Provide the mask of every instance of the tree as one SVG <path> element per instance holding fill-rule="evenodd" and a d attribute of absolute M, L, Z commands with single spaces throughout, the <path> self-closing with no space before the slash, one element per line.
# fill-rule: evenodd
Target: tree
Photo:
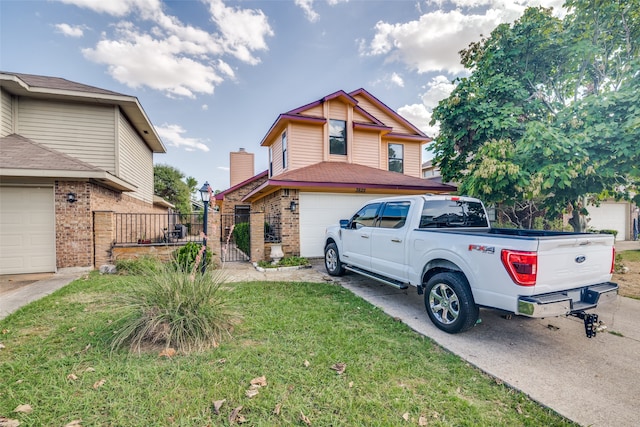
<path fill-rule="evenodd" d="M 174 167 L 167 165 L 160 164 L 154 166 L 154 194 L 162 198 L 175 205 L 177 210 L 181 213 L 189 215 L 192 211 L 190 188 L 184 180 L 184 174 Z"/>
<path fill-rule="evenodd" d="M 569 12 L 563 20 L 553 17 L 550 9 L 528 8 L 520 19 L 512 25 L 504 24 L 497 27 L 490 37 L 474 43 L 461 52 L 462 64 L 472 72 L 469 77 L 458 79 L 456 89 L 434 109 L 433 122 L 440 122 L 440 132 L 435 145 L 436 162 L 440 167 L 444 180 L 461 182 L 460 192 L 480 197 L 489 202 L 504 203 L 510 207 L 525 200 L 525 209 L 543 208 L 550 217 L 567 210 L 584 215 L 587 202 L 596 203 L 602 196 L 629 197 L 629 191 L 637 187 L 640 180 L 638 140 L 640 136 L 640 64 L 638 57 L 640 34 L 640 0 L 622 1 L 568 0 Z M 585 222 L 579 218 L 571 222 L 576 231 L 583 231 Z"/>

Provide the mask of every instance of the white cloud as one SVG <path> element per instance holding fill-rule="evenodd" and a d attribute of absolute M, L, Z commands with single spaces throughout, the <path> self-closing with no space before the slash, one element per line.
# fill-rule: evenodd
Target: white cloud
<path fill-rule="evenodd" d="M 398 74 L 396 72 L 392 73 L 392 74 L 390 79 L 392 83 L 400 87 L 404 87 L 404 81 L 402 77 Z"/>
<path fill-rule="evenodd" d="M 208 104 L 203 104 L 201 107 L 202 110 L 204 111 L 208 111 L 209 107 Z"/>
<path fill-rule="evenodd" d="M 319 19 L 319 15 L 313 8 L 314 0 L 295 0 L 295 4 L 301 8 L 304 12 L 307 19 L 311 22 L 315 22 Z"/>
<path fill-rule="evenodd" d="M 183 148 L 187 151 L 192 151 L 199 150 L 205 152 L 209 152 L 209 147 L 196 138 L 188 138 L 182 135 L 187 132 L 180 125 L 174 124 L 165 124 L 156 127 L 156 131 L 163 141 L 174 147 Z"/>
<path fill-rule="evenodd" d="M 394 24 L 382 21 L 376 24 L 374 37 L 368 42 L 360 41 L 361 55 L 385 55 L 388 61 L 399 61 L 420 73 L 435 71 L 457 74 L 463 70 L 458 52 L 467 47 L 473 41 L 479 40 L 481 34 L 487 36 L 499 23 L 512 22 L 521 16 L 527 6 L 552 6 L 561 14 L 561 0 L 436 0 L 428 3 L 441 7 L 445 5 L 450 6 L 441 10 L 435 10 L 422 14 L 418 20 Z"/>
<path fill-rule="evenodd" d="M 432 78 L 430 82 L 426 84 L 426 91 L 421 96 L 422 104 L 417 104 L 407 105 L 398 109 L 398 113 L 415 125 L 430 137 L 435 137 L 439 132 L 439 126 L 430 124 L 433 108 L 435 108 L 440 100 L 447 98 L 456 86 L 445 76 L 439 75 Z"/>
<path fill-rule="evenodd" d="M 66 36 L 78 38 L 83 36 L 85 27 L 81 25 L 79 26 L 72 26 L 65 23 L 57 24 L 55 26 L 58 32 Z"/>
<path fill-rule="evenodd" d="M 446 76 L 439 75 L 432 78 L 432 79 L 427 85 L 427 91 L 423 94 L 421 96 L 423 103 L 427 108 L 432 109 L 436 107 L 439 101 L 448 97 L 455 88 L 457 86 L 449 80 Z"/>
<path fill-rule="evenodd" d="M 222 0 L 204 0 L 212 21 L 218 32 L 183 24 L 177 17 L 165 14 L 162 3 L 158 0 L 120 0 L 108 1 L 80 0 L 60 0 L 65 2 L 123 19 L 113 25 L 112 33 L 103 32 L 102 40 L 93 47 L 84 49 L 83 54 L 92 61 L 107 65 L 109 73 L 120 82 L 134 88 L 145 86 L 165 92 L 169 96 L 195 97 L 199 93 L 212 94 L 215 87 L 227 79 L 235 78 L 235 71 L 222 57 L 229 56 L 251 65 L 259 64 L 260 60 L 254 53 L 268 50 L 266 39 L 274 34 L 264 13 L 259 10 L 225 6 Z"/>
<path fill-rule="evenodd" d="M 222 166 L 218 166 L 217 169 L 228 172 L 230 171 L 230 167 Z"/>
<path fill-rule="evenodd" d="M 430 123 L 432 116 L 432 111 L 423 104 L 413 104 L 404 106 L 398 109 L 399 114 L 417 127 L 427 135 L 433 138 L 439 131 L 438 126 L 431 126 Z"/>

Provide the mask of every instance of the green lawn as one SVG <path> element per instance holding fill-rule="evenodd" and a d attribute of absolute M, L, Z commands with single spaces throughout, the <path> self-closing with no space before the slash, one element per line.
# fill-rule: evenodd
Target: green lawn
<path fill-rule="evenodd" d="M 249 426 L 305 425 L 322 426 L 402 426 L 406 425 L 505 426 L 572 425 L 572 423 L 482 373 L 343 288 L 332 284 L 260 282 L 228 284 L 229 297 L 243 320 L 233 331 L 233 337 L 210 352 L 159 358 L 157 349 L 141 355 L 129 354 L 126 350 L 110 351 L 110 338 L 119 313 L 114 296 L 140 277 L 132 276 L 101 276 L 94 273 L 0 321 L 0 341 L 5 346 L 0 351 L 0 420 L 4 417 L 21 421 L 22 426 L 62 426 L 80 419 L 82 426 L 181 426 L 230 425 L 231 412 L 240 407 L 236 420 L 244 419 Z M 253 398 L 246 395 L 252 379 L 264 376 L 267 381 Z M 13 412 L 19 405 L 30 404 L 31 413 Z M 347 365 L 342 375 L 330 368 L 339 362 Z M 217 415 L 214 402 L 225 399 Z"/>

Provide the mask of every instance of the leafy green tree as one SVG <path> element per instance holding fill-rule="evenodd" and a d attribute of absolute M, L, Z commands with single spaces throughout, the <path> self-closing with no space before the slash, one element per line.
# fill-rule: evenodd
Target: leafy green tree
<path fill-rule="evenodd" d="M 181 213 L 188 214 L 192 213 L 191 196 L 189 185 L 184 181 L 185 175 L 176 168 L 168 165 L 159 164 L 154 166 L 154 194 L 166 200 L 175 205 L 177 210 Z"/>
<path fill-rule="evenodd" d="M 638 139 L 640 135 L 640 63 L 638 56 L 640 37 L 640 0 L 622 1 L 568 0 L 569 12 L 563 20 L 553 17 L 550 10 L 542 8 L 528 8 L 520 19 L 512 25 L 504 24 L 497 27 L 488 38 L 472 44 L 461 52 L 462 63 L 472 74 L 457 80 L 457 88 L 434 109 L 433 119 L 441 124 L 435 147 L 436 159 L 445 180 L 461 182 L 461 193 L 478 196 L 489 202 L 513 205 L 524 200 L 531 206 L 542 207 L 552 217 L 565 210 L 575 214 L 571 223 L 576 231 L 583 231 L 586 223 L 579 215 L 586 213 L 587 202 L 594 203 L 601 197 L 629 197 L 629 191 L 637 187 L 640 180 Z"/>

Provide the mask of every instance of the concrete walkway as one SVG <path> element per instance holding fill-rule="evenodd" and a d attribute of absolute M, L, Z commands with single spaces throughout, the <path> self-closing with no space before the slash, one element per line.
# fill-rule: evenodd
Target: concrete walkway
<path fill-rule="evenodd" d="M 505 318 L 495 311 L 481 309 L 481 323 L 466 333 L 455 335 L 446 334 L 433 326 L 426 313 L 422 296 L 417 295 L 416 289 L 398 290 L 351 273 L 337 279 L 327 275 L 321 260 L 313 261 L 312 268 L 281 271 L 258 271 L 249 263 L 227 263 L 223 269 L 227 282 L 256 281 L 333 282 L 350 290 L 389 315 L 402 321 L 417 332 L 431 338 L 440 345 L 478 368 L 517 389 L 568 418 L 583 425 L 596 426 L 637 426 L 640 418 L 640 301 L 620 297 L 616 303 L 601 307 L 596 311 L 612 333 L 599 333 L 592 339 L 585 338 L 583 322 L 576 318 L 529 319 L 522 317 Z M 4 317 L 24 304 L 48 294 L 81 276 L 85 272 L 68 272 L 64 275 L 57 274 L 28 286 L 0 293 L 0 318 Z"/>

